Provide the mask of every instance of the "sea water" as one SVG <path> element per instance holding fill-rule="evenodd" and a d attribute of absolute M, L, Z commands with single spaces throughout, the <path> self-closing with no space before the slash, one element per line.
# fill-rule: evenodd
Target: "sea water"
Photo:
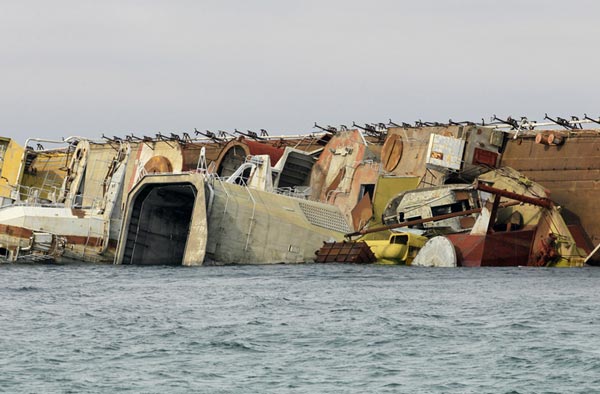
<path fill-rule="evenodd" d="M 461 393 L 600 393 L 600 307 L 598 300 L 600 268 L 569 269 L 509 268 L 479 269 L 429 269 L 395 266 L 301 265 L 196 267 L 195 268 L 80 265 L 0 265 L 0 392 L 15 393 Z"/>

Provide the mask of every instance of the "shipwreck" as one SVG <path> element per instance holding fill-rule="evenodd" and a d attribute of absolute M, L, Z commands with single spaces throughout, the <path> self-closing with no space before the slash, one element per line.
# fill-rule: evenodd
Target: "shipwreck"
<path fill-rule="evenodd" d="M 577 266 L 599 262 L 600 215 L 594 206 L 600 186 L 600 131 L 582 128 L 599 122 L 588 117 L 568 121 L 558 118 L 546 123 L 497 119 L 489 124 L 465 122 L 398 124 L 392 122 L 339 127 L 318 127 L 318 132 L 292 136 L 271 136 L 266 132 L 202 132 L 149 136 L 104 137 L 98 140 L 72 136 L 60 141 L 29 138 L 24 147 L 9 138 L 0 139 L 0 256 L 6 261 L 80 261 L 123 264 L 263 264 L 345 260 L 337 251 L 334 259 L 318 256 L 323 245 L 352 243 L 359 234 L 364 245 L 327 250 L 350 250 L 361 255 L 360 261 L 423 265 L 496 266 L 500 265 Z"/>

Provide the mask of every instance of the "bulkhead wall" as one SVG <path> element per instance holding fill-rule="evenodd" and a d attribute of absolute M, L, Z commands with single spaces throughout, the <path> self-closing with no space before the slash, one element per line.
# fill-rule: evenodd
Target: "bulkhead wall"
<path fill-rule="evenodd" d="M 359 130 L 349 130 L 340 132 L 333 136 L 312 168 L 310 186 L 311 184 L 311 200 L 332 204 L 340 208 L 349 224 L 352 220 L 351 211 L 367 192 L 372 200 L 374 188 L 380 172 L 379 149 L 375 152 L 370 148 L 379 146 L 375 144 L 367 145 Z"/>
<path fill-rule="evenodd" d="M 600 136 L 598 131 L 588 130 L 582 130 L 575 132 L 569 133 L 562 145 L 550 146 L 537 143 L 534 135 L 522 136 L 521 138 L 508 140 L 501 162 L 503 166 L 508 166 L 513 168 L 549 190 L 551 199 L 564 208 L 562 213 L 568 224 L 581 224 L 593 245 L 600 243 L 600 211 L 597 206 L 598 197 L 600 193 Z"/>
<path fill-rule="evenodd" d="M 367 149 L 358 130 L 350 130 L 341 132 L 333 136 L 326 146 L 312 169 L 310 184 L 312 188 L 311 200 L 323 202 L 328 202 L 333 194 L 336 190 L 345 191 L 349 188 L 347 172 L 353 171 L 357 164 L 368 158 Z"/>

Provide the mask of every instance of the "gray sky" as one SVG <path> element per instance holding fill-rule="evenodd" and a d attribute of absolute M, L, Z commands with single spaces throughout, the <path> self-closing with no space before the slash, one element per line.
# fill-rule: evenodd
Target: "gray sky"
<path fill-rule="evenodd" d="M 286 1 L 282 0 L 214 1 L 56 1 L 0 0 L 0 134 L 23 141 L 28 137 L 90 136 L 176 132 L 211 129 L 269 130 L 272 135 L 312 131 L 313 122 L 335 125 L 359 122 L 416 121 L 476 120 L 496 114 L 542 119 L 545 113 L 566 117 L 572 115 L 600 116 L 597 94 L 600 83 L 599 27 L 600 1 L 466 0 L 430 1 L 378 0 Z"/>

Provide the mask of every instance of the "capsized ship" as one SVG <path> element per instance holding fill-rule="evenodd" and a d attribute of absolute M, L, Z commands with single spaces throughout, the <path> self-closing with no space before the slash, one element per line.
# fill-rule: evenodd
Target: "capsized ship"
<path fill-rule="evenodd" d="M 3 229 L 0 250 L 8 261 L 37 261 L 47 259 L 58 261 L 77 260 L 126 264 L 159 264 L 170 263 L 187 265 L 237 263 L 295 263 L 311 260 L 322 241 L 340 239 L 350 229 L 338 207 L 302 198 L 306 186 L 300 176 L 307 171 L 299 164 L 314 161 L 310 153 L 304 153 L 302 147 L 316 148 L 311 144 L 319 138 L 287 140 L 294 147 L 279 145 L 266 154 L 244 156 L 245 162 L 232 174 L 226 177 L 208 171 L 209 150 L 219 144 L 166 139 L 92 141 L 74 137 L 58 150 L 29 150 L 20 162 L 11 167 L 3 165 L 3 170 L 33 175 L 34 181 L 12 187 L 8 196 L 9 203 L 0 208 L 0 224 Z M 59 188 L 54 181 L 51 187 L 40 179 L 41 156 L 58 157 L 63 175 Z M 230 151 L 219 149 L 213 162 Z M 286 184 L 282 191 L 277 190 L 277 184 Z M 279 162 L 271 168 L 272 156 Z"/>
<path fill-rule="evenodd" d="M 401 124 L 389 124 L 385 131 L 386 137 L 380 152 L 379 174 L 357 178 L 354 171 L 349 179 L 361 187 L 336 186 L 337 179 L 345 180 L 347 176 L 341 176 L 324 185 L 325 190 L 336 188 L 330 193 L 333 197 L 357 194 L 358 202 L 352 210 L 343 210 L 352 217 L 355 230 L 368 230 L 385 224 L 388 219 L 385 210 L 397 195 L 415 193 L 428 188 L 439 191 L 451 184 L 471 184 L 482 174 L 503 167 L 505 163 L 515 163 L 516 174 L 506 174 L 532 182 L 540 179 L 539 185 L 564 216 L 567 226 L 553 229 L 558 240 L 551 249 L 562 249 L 565 239 L 572 239 L 587 257 L 587 263 L 592 263 L 600 258 L 598 251 L 592 252 L 593 247 L 600 242 L 599 211 L 585 209 L 598 195 L 600 160 L 600 140 L 598 131 L 582 129 L 582 125 L 598 123 L 598 120 L 575 120 L 563 123 L 569 126 L 568 130 L 555 130 L 550 127 L 562 127 L 561 122 L 548 124 L 516 123 L 510 119 L 486 125 L 467 122 Z M 457 219 L 461 214 L 436 219 L 454 222 L 453 229 L 443 225 L 447 234 L 468 232 L 483 208 L 479 206 L 469 213 L 470 217 Z M 481 235 L 483 240 L 490 241 L 499 236 L 491 234 L 507 227 L 515 228 L 520 224 L 518 215 L 506 217 L 503 210 L 491 221 L 489 234 Z M 488 261 L 492 265 L 525 265 L 531 263 L 526 255 L 520 253 L 502 261 Z M 414 212 L 406 212 L 414 218 L 411 227 L 441 227 L 435 220 L 426 220 Z M 385 240 L 391 235 L 391 231 L 366 232 L 361 240 Z M 359 168 L 369 162 L 351 158 L 338 167 Z M 517 153 L 528 156 L 522 160 L 540 170 L 534 173 L 515 160 Z M 438 206 L 437 202 L 431 201 L 433 208 L 450 212 L 463 209 L 458 204 L 451 206 Z M 563 249 L 566 256 L 574 257 L 572 265 L 579 265 L 580 254 L 571 254 Z M 373 198 L 364 199 L 359 190 L 373 191 Z M 557 167 L 558 163 L 564 164 L 574 159 L 575 168 Z M 584 156 L 578 157 L 574 151 L 585 144 Z M 554 185 L 566 191 L 555 195 L 550 185 Z M 330 150 L 322 155 L 334 155 L 345 150 Z M 341 133 L 331 139 L 340 141 L 346 137 Z M 538 249 L 525 242 L 527 251 Z M 364 128 L 374 134 L 376 126 Z M 549 127 L 552 129 L 537 131 L 536 127 Z M 527 145 L 527 151 L 523 152 L 518 147 Z M 344 151 L 356 151 L 352 145 Z M 494 253 L 494 247 L 488 247 L 488 253 Z M 374 176 L 378 180 L 370 184 Z M 464 227 L 462 232 L 456 227 Z"/>
<path fill-rule="evenodd" d="M 341 239 L 344 232 L 350 230 L 343 216 L 337 207 L 273 192 L 269 186 L 272 178 L 268 155 L 253 156 L 249 165 L 241 168 L 225 180 L 218 176 L 199 172 L 184 174 L 162 174 L 146 175 L 130 192 L 127 200 L 121 234 L 115 262 L 119 264 L 161 264 L 165 262 L 180 262 L 184 265 L 217 264 L 248 264 L 297 263 L 309 261 L 314 257 L 314 252 L 323 241 Z M 251 187 L 258 178 L 263 181 L 263 188 Z"/>
<path fill-rule="evenodd" d="M 73 136 L 62 141 L 28 140 L 24 149 L 10 139 L 1 140 L 2 168 L 0 223 L 0 254 L 12 261 L 47 259 L 133 264 L 154 263 L 196 264 L 215 263 L 264 263 L 312 261 L 322 242 L 341 241 L 343 234 L 371 229 L 411 219 L 410 232 L 418 236 L 457 238 L 478 229 L 486 243 L 503 229 L 525 227 L 526 215 L 510 215 L 505 196 L 494 213 L 492 199 L 483 199 L 475 181 L 489 172 L 536 183 L 553 202 L 567 225 L 553 228 L 557 235 L 549 254 L 567 237 L 588 254 L 586 262 L 593 263 L 599 259 L 596 245 L 600 244 L 599 212 L 595 207 L 600 181 L 600 132 L 582 127 L 600 122 L 591 118 L 567 121 L 557 119 L 547 124 L 508 119 L 487 124 L 470 122 L 375 124 L 320 128 L 320 132 L 296 136 L 270 137 L 266 132 L 206 133 L 145 137 L 106 138 L 98 141 Z M 364 241 L 391 241 L 394 230 L 366 233 Z M 440 193 L 436 202 L 424 200 L 421 208 L 410 207 L 410 197 L 424 196 L 430 192 Z M 456 214 L 466 210 L 471 214 L 435 220 L 440 216 Z M 484 214 L 493 218 L 484 226 Z M 516 171 L 507 175 L 506 166 Z M 43 147 L 55 143 L 58 148 Z"/>

